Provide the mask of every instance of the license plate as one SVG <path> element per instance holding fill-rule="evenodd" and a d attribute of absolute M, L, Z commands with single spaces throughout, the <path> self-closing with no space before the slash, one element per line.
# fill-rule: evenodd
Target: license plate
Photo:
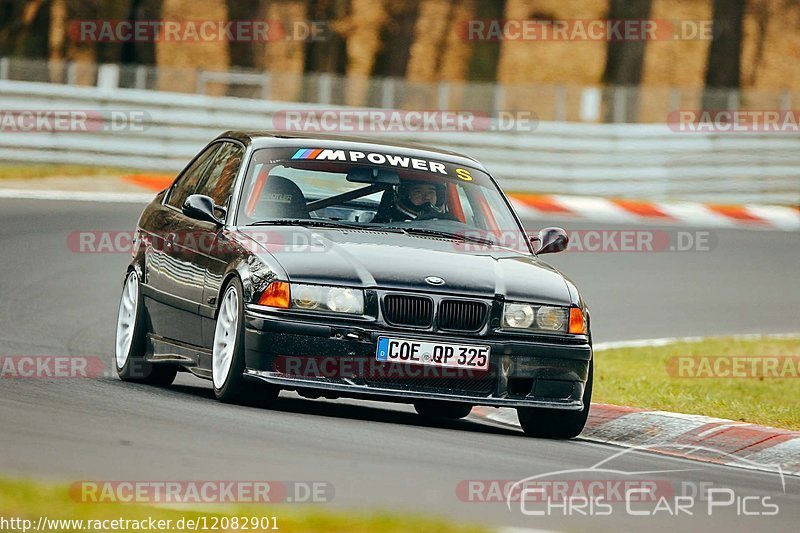
<path fill-rule="evenodd" d="M 489 366 L 490 346 L 463 345 L 396 339 L 385 337 L 379 337 L 376 355 L 377 361 L 397 363 L 437 366 L 444 367 L 486 370 Z"/>

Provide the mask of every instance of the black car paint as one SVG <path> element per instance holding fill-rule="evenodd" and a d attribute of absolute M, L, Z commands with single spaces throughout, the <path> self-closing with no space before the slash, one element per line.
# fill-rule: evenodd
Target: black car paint
<path fill-rule="evenodd" d="M 290 388 L 320 387 L 334 394 L 371 394 L 403 401 L 421 397 L 467 401 L 478 405 L 543 406 L 578 409 L 592 354 L 590 336 L 513 332 L 500 330 L 500 314 L 504 300 L 577 307 L 589 313 L 574 284 L 534 255 L 498 248 L 471 251 L 466 242 L 396 233 L 296 227 L 237 227 L 232 224 L 248 161 L 254 149 L 269 147 L 293 147 L 311 143 L 329 148 L 372 150 L 434 159 L 485 170 L 477 161 L 447 152 L 330 137 L 282 136 L 229 132 L 214 140 L 230 139 L 244 144 L 247 151 L 235 182 L 233 195 L 224 226 L 194 219 L 164 202 L 169 189 L 158 194 L 143 212 L 138 225 L 137 242 L 130 267 L 139 270 L 148 330 L 148 357 L 151 361 L 177 363 L 200 377 L 210 378 L 211 356 L 217 305 L 225 284 L 235 275 L 243 282 L 245 307 L 247 374 Z M 497 398 L 476 398 L 446 391 L 418 391 L 397 386 L 390 390 L 366 387 L 361 383 L 299 383 L 271 373 L 271 356 L 280 355 L 374 358 L 378 335 L 386 335 L 492 346 L 492 372 L 498 380 Z M 491 315 L 479 332 L 452 334 L 431 328 L 421 331 L 394 327 L 382 321 L 378 299 L 387 291 L 479 299 L 491 304 Z M 364 317 L 344 317 L 292 310 L 266 309 L 254 305 L 259 295 L 274 280 L 359 287 L 366 290 L 368 314 Z M 501 382 L 519 378 L 574 382 L 575 386 L 569 397 L 555 401 L 524 395 L 513 400 Z M 318 248 L 302 253 L 264 247 L 252 233 L 267 230 L 280 241 L 297 238 Z M 423 279 L 431 274 L 445 279 L 445 286 L 431 288 Z M 200 239 L 171 238 L 189 233 Z"/>

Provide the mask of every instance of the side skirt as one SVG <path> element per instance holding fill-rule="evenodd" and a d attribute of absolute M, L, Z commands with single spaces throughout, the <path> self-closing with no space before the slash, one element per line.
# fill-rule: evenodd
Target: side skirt
<path fill-rule="evenodd" d="M 196 376 L 206 379 L 212 379 L 211 364 L 212 355 L 211 350 L 165 338 L 149 333 L 147 337 L 147 351 L 146 360 L 153 363 L 171 363 L 180 365 Z"/>

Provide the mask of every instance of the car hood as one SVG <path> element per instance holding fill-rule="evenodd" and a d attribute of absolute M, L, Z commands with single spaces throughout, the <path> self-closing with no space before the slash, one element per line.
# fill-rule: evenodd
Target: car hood
<path fill-rule="evenodd" d="M 247 227 L 239 230 L 260 244 L 258 255 L 267 254 L 279 262 L 290 282 L 372 287 L 387 289 L 436 292 L 486 298 L 502 296 L 509 300 L 524 300 L 556 305 L 569 305 L 571 300 L 566 281 L 559 271 L 533 256 L 505 249 L 441 238 L 387 232 L 289 227 Z M 424 279 L 431 276 L 442 278 L 445 284 L 438 286 L 427 284 Z"/>

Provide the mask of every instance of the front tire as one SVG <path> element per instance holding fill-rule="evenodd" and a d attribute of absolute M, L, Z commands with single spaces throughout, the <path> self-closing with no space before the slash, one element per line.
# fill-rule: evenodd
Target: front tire
<path fill-rule="evenodd" d="M 243 289 L 241 281 L 234 277 L 224 288 L 217 315 L 212 351 L 212 380 L 214 392 L 217 399 L 225 403 L 248 405 L 266 404 L 278 397 L 279 390 L 277 387 L 255 383 L 244 378 L 245 364 L 244 319 Z"/>
<path fill-rule="evenodd" d="M 454 402 L 438 401 L 419 401 L 414 403 L 414 407 L 417 413 L 424 418 L 433 419 L 448 419 L 452 420 L 464 418 L 469 415 L 472 409 L 472 405 Z"/>
<path fill-rule="evenodd" d="M 591 401 L 593 382 L 593 359 L 590 363 L 588 376 L 582 400 L 584 408 L 580 411 L 567 411 L 554 409 L 532 408 L 517 408 L 518 419 L 525 435 L 532 437 L 558 439 L 569 439 L 578 436 L 584 428 L 588 417 Z"/>
<path fill-rule="evenodd" d="M 138 276 L 136 270 L 131 270 L 126 277 L 119 306 L 115 344 L 115 366 L 117 373 L 121 380 L 129 382 L 135 382 L 164 387 L 169 386 L 174 380 L 178 370 L 177 366 L 169 364 L 152 364 L 144 359 L 146 348 L 146 330 Z"/>

